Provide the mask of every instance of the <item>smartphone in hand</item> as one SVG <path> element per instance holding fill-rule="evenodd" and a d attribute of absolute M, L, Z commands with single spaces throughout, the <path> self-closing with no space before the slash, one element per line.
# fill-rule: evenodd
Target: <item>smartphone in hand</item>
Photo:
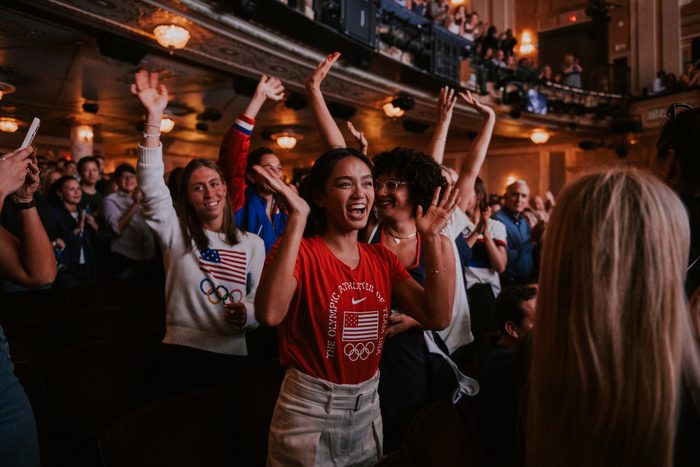
<path fill-rule="evenodd" d="M 31 125 L 20 148 L 23 149 L 27 147 L 32 144 L 33 140 L 37 133 L 40 125 L 40 121 L 36 116 L 33 120 Z"/>

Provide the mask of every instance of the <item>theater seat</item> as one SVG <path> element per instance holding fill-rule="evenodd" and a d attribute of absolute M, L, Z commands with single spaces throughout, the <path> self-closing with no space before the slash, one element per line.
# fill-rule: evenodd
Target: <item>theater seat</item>
<path fill-rule="evenodd" d="M 407 453 L 402 451 L 396 451 L 386 456 L 385 456 L 371 467 L 415 467 L 416 465 Z"/>
<path fill-rule="evenodd" d="M 131 326 L 126 311 L 119 307 L 104 308 L 85 310 L 66 314 L 56 318 L 56 325 L 63 344 L 66 348 L 93 342 L 121 339 L 128 339 L 132 337 Z"/>
<path fill-rule="evenodd" d="M 414 417 L 408 430 L 405 443 L 406 451 L 418 467 L 440 467 L 449 466 L 454 467 L 479 465 L 467 434 L 456 408 L 453 404 L 443 401 L 438 401 L 429 405 Z"/>
<path fill-rule="evenodd" d="M 252 467 L 259 466 L 264 467 L 266 463 L 269 428 L 274 410 L 286 369 L 280 366 L 279 360 L 275 359 L 260 363 L 238 373 L 218 385 L 216 391 L 226 412 L 226 418 L 231 421 L 230 429 L 232 434 L 232 448 L 240 452 L 243 465 Z"/>
<path fill-rule="evenodd" d="M 56 316 L 70 311 L 70 306 L 66 292 L 62 289 L 49 289 L 45 290 L 32 290 L 3 294 L 0 303 L 0 326 L 10 322 L 43 319 L 51 319 Z"/>
<path fill-rule="evenodd" d="M 209 389 L 180 396 L 148 406 L 119 421 L 102 432 L 99 437 L 100 447 L 105 467 L 187 467 L 196 466 L 205 467 L 246 465 L 237 461 L 238 452 L 225 448 L 232 443 L 225 439 L 220 408 L 215 393 Z"/>
<path fill-rule="evenodd" d="M 52 436 L 55 447 L 64 446 L 82 438 L 88 433 L 99 432 L 129 414 L 142 407 L 148 394 L 148 389 L 143 382 L 143 373 L 134 340 L 118 340 L 93 343 L 62 350 L 43 357 L 36 362 L 47 403 L 52 429 Z"/>

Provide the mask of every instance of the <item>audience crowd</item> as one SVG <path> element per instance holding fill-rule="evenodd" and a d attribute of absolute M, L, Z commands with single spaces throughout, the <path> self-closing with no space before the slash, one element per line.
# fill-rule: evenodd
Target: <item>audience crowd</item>
<path fill-rule="evenodd" d="M 397 148 L 368 159 L 364 133 L 351 128 L 363 152 L 348 147 L 324 100 L 320 84 L 341 54 L 335 53 L 319 64 L 305 83 L 309 104 L 326 149 L 298 188 L 285 183 L 280 160 L 270 148 L 249 148 L 257 114 L 266 101 L 284 98 L 281 81 L 263 76 L 250 102 L 223 140 L 218 162 L 195 158 L 184 167 L 165 175 L 159 126 L 169 94 L 156 73 L 138 72 L 131 90 L 148 112 L 136 167 L 123 163 L 108 175 L 101 156 L 50 161 L 27 148 L 5 155 L 0 162 L 0 249 L 0 274 L 4 293 L 41 287 L 68 288 L 107 281 L 164 287 L 167 312 L 157 387 L 163 399 L 215 386 L 231 373 L 261 359 L 278 357 L 287 370 L 270 426 L 268 465 L 372 465 L 387 453 L 401 448 L 410 421 L 431 401 L 473 398 L 471 405 L 489 465 L 690 465 L 698 459 L 700 429 L 699 286 L 700 159 L 697 154 L 700 110 L 676 111 L 664 126 L 652 164 L 654 175 L 636 169 L 603 169 L 578 177 L 558 195 L 534 195 L 524 179 L 509 184 L 501 196 L 479 178 L 497 115 L 470 95 L 442 89 L 438 98 L 435 133 L 424 149 Z M 0 465 L 40 465 L 32 410 L 13 373 L 6 342 L 0 328 Z M 535 79 L 552 80 L 548 66 L 538 78 L 526 58 L 517 62 L 511 30 L 499 35 L 463 6 L 453 8 L 448 0 L 412 2 L 410 9 L 477 43 L 483 58 Z M 453 107 L 460 98 L 482 121 L 457 173 L 442 164 Z M 580 88 L 581 66 L 568 54 L 557 81 Z M 695 87 L 699 78 L 691 63 L 680 81 Z"/>

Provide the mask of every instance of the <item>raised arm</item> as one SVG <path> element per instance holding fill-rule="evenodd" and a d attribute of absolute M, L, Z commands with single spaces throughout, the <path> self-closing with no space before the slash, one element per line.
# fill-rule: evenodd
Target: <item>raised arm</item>
<path fill-rule="evenodd" d="M 327 59 L 319 63 L 316 68 L 307 79 L 305 85 L 307 96 L 317 129 L 318 130 L 327 149 L 340 148 L 346 147 L 345 141 L 340 130 L 336 124 L 328 109 L 320 89 L 321 83 L 333 65 L 339 57 L 341 53 L 337 52 L 328 56 Z"/>
<path fill-rule="evenodd" d="M 0 206 L 8 198 L 15 206 L 20 235 L 19 239 L 0 226 L 0 277 L 24 287 L 40 287 L 52 283 L 56 276 L 56 264 L 52 246 L 35 207 L 33 196 L 39 185 L 39 171 L 34 150 L 31 146 L 5 155 L 0 162 Z"/>
<path fill-rule="evenodd" d="M 364 155 L 368 155 L 368 144 L 367 140 L 364 135 L 364 132 L 359 131 L 355 129 L 354 125 L 349 121 L 347 121 L 347 125 L 349 130 L 353 136 L 360 146 L 360 150 Z"/>
<path fill-rule="evenodd" d="M 163 116 L 164 110 L 168 103 L 168 92 L 165 85 L 159 83 L 159 78 L 158 73 L 150 73 L 144 69 L 135 74 L 135 83 L 131 85 L 131 92 L 138 97 L 142 104 L 147 109 L 147 114 L 145 125 L 144 137 L 141 146 L 145 148 L 156 148 L 160 146 L 160 126 Z"/>
<path fill-rule="evenodd" d="M 437 106 L 437 122 L 436 127 L 428 148 L 428 153 L 438 164 L 442 164 L 444 157 L 444 153 L 448 131 L 451 121 L 454 106 L 457 100 L 454 96 L 454 90 L 444 86 L 440 91 Z"/>
<path fill-rule="evenodd" d="M 457 208 L 465 213 L 474 201 L 474 186 L 477 177 L 485 158 L 495 124 L 496 118 L 495 112 L 489 107 L 482 104 L 477 100 L 467 90 L 466 94 L 460 92 L 460 96 L 481 115 L 484 120 L 474 141 L 471 145 L 461 165 L 457 182 L 455 186 L 461 192 L 461 199 Z"/>
<path fill-rule="evenodd" d="M 228 194 L 234 212 L 245 204 L 245 175 L 247 164 L 247 158 L 250 146 L 250 139 L 256 116 L 263 104 L 268 99 L 279 101 L 284 97 L 284 87 L 278 79 L 262 75 L 255 92 L 245 111 L 237 119 L 223 139 L 220 149 L 218 164 L 221 168 L 224 175 L 224 180 L 228 186 Z"/>
<path fill-rule="evenodd" d="M 421 238 L 425 262 L 425 287 L 421 288 L 413 279 L 402 281 L 392 292 L 392 300 L 407 314 L 416 320 L 427 329 L 436 330 L 442 330 L 450 324 L 455 286 L 455 277 L 454 256 L 450 240 L 440 234 L 455 210 L 459 199 L 457 189 L 450 195 L 449 188 L 442 200 L 438 203 L 440 189 L 437 188 L 429 210 L 424 215 L 422 207 L 418 207 L 416 217 L 416 226 Z"/>
<path fill-rule="evenodd" d="M 259 283 L 255 299 L 255 317 L 259 323 L 269 326 L 275 326 L 281 323 L 287 313 L 297 287 L 298 283 L 294 276 L 294 272 L 300 246 L 307 220 L 310 210 L 308 204 L 279 179 L 272 169 L 254 166 L 254 170 L 265 182 L 266 188 L 282 197 L 289 215 L 284 232 L 276 248 L 270 252 L 273 256 L 263 273 Z"/>

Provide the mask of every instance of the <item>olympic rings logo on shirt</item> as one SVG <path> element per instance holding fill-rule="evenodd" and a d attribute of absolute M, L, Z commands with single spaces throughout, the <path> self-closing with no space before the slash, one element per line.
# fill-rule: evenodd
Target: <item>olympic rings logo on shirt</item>
<path fill-rule="evenodd" d="M 360 343 L 355 345 L 348 343 L 344 348 L 344 354 L 349 357 L 352 362 L 356 361 L 359 359 L 366 360 L 370 354 L 374 351 L 374 343 L 370 342 L 366 344 Z"/>
<path fill-rule="evenodd" d="M 210 279 L 206 278 L 200 282 L 200 291 L 207 296 L 209 302 L 215 305 L 221 302 L 225 303 L 228 298 L 230 303 L 239 302 L 243 299 L 243 292 L 237 289 L 230 292 L 228 290 L 225 286 L 221 285 L 215 286 L 213 282 Z M 204 286 L 205 281 L 209 283 L 210 287 L 209 289 L 205 291 Z"/>

